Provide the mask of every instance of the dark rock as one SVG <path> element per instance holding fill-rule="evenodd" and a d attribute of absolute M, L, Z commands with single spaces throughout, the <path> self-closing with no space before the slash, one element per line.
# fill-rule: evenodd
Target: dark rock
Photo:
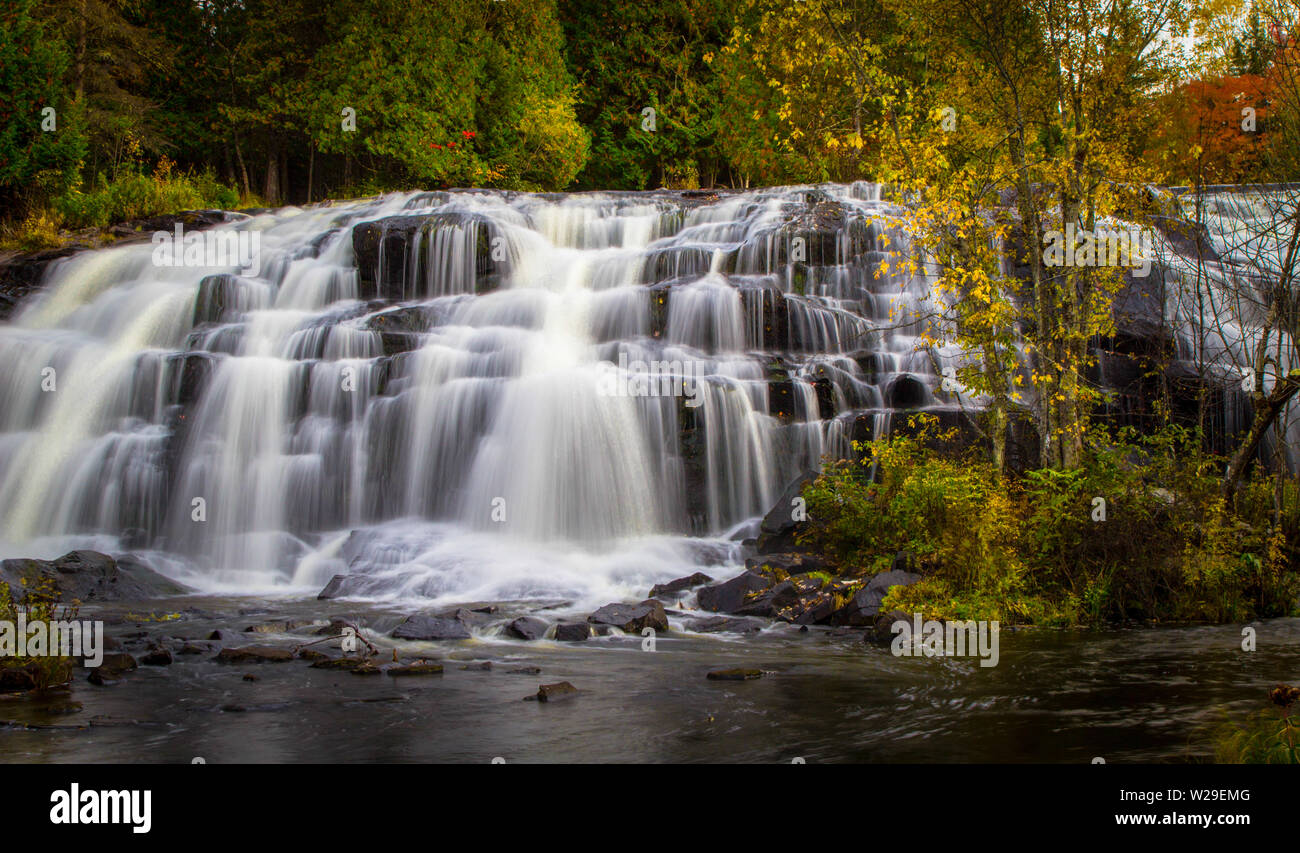
<path fill-rule="evenodd" d="M 84 245 L 75 245 L 12 256 L 0 260 L 0 321 L 8 319 L 19 303 L 40 289 L 49 268 L 56 262 L 89 247 Z"/>
<path fill-rule="evenodd" d="M 714 616 L 688 620 L 686 626 L 688 630 L 699 633 L 752 633 L 762 630 L 765 624 L 762 620 L 746 617 Z"/>
<path fill-rule="evenodd" d="M 533 617 L 523 616 L 512 621 L 503 629 L 507 635 L 523 640 L 537 640 L 545 636 L 549 625 L 543 620 Z"/>
<path fill-rule="evenodd" d="M 414 614 L 394 629 L 391 636 L 398 639 L 415 640 L 454 640 L 467 639 L 472 636 L 468 627 L 460 620 L 425 614 Z"/>
<path fill-rule="evenodd" d="M 583 623 L 569 623 L 565 624 L 557 624 L 555 631 L 555 640 L 565 642 L 573 642 L 584 641 L 588 639 L 592 636 L 592 630 L 590 625 Z"/>
<path fill-rule="evenodd" d="M 215 661 L 223 663 L 266 662 L 280 662 L 291 661 L 294 657 L 292 651 L 288 648 L 258 645 L 233 648 L 225 648 L 216 656 Z"/>
<path fill-rule="evenodd" d="M 533 675 L 540 674 L 542 671 L 540 667 L 532 666 L 525 666 L 521 667 L 518 667 L 507 670 L 507 674 L 518 674 Z"/>
<path fill-rule="evenodd" d="M 743 606 L 750 594 L 761 592 L 771 587 L 772 581 L 756 572 L 747 571 L 742 574 L 725 582 L 702 587 L 697 593 L 697 600 L 700 608 L 708 611 L 733 613 Z"/>
<path fill-rule="evenodd" d="M 627 633 L 641 634 L 647 627 L 659 632 L 669 631 L 667 615 L 661 602 L 653 599 L 647 599 L 639 604 L 631 605 L 615 603 L 604 606 L 587 618 L 589 622 L 617 627 Z"/>
<path fill-rule="evenodd" d="M 774 553 L 746 559 L 746 568 L 764 575 L 763 568 L 781 570 L 788 575 L 794 575 L 812 572 L 825 572 L 830 568 L 826 560 L 816 555 L 797 553 Z"/>
<path fill-rule="evenodd" d="M 540 685 L 536 698 L 539 702 L 551 702 L 571 698 L 577 694 L 578 690 L 568 681 L 551 684 Z"/>
<path fill-rule="evenodd" d="M 879 616 L 875 622 L 873 628 L 865 634 L 864 641 L 872 643 L 890 644 L 895 636 L 892 627 L 897 621 L 903 621 L 911 624 L 913 615 L 895 610 Z"/>
<path fill-rule="evenodd" d="M 744 668 L 734 668 L 730 669 L 710 671 L 707 675 L 707 680 L 736 681 L 752 680 L 761 678 L 763 674 L 761 670 Z"/>
<path fill-rule="evenodd" d="M 42 580 L 51 583 L 62 601 L 136 601 L 183 594 L 189 589 L 170 580 L 130 557 L 117 560 L 108 555 L 88 550 L 77 550 L 51 561 L 28 559 L 10 559 L 0 562 L 0 580 L 9 584 L 11 590 L 21 590 L 24 578 L 30 586 Z"/>
<path fill-rule="evenodd" d="M 831 619 L 832 624 L 861 626 L 875 625 L 881 604 L 891 586 L 907 586 L 920 580 L 921 576 L 911 572 L 891 570 L 874 576 L 844 607 L 834 613 Z"/>
<path fill-rule="evenodd" d="M 210 633 L 207 639 L 211 641 L 228 642 L 233 641 L 238 639 L 238 635 L 230 631 L 223 629 L 217 629 Z"/>
<path fill-rule="evenodd" d="M 656 584 L 650 591 L 650 598 L 665 596 L 671 596 L 697 586 L 710 583 L 715 579 L 701 572 L 696 572 L 689 576 L 676 579 L 663 584 Z"/>
<path fill-rule="evenodd" d="M 153 666 L 170 666 L 173 662 L 173 655 L 169 649 L 160 645 L 155 645 L 144 655 L 140 659 L 139 664 Z"/>
<path fill-rule="evenodd" d="M 439 674 L 443 674 L 443 664 L 429 661 L 420 661 L 411 664 L 388 667 L 385 671 L 389 676 L 400 677 Z"/>
<path fill-rule="evenodd" d="M 242 680 L 246 682 L 255 682 L 260 680 L 259 676 L 251 673 L 246 673 L 242 676 Z"/>
<path fill-rule="evenodd" d="M 115 683 L 126 673 L 137 669 L 138 665 L 136 659 L 129 654 L 121 653 L 105 654 L 99 666 L 91 670 L 88 679 L 91 683 L 103 686 Z"/>
<path fill-rule="evenodd" d="M 465 671 L 490 671 L 493 669 L 493 665 L 491 661 L 483 661 L 464 665 L 460 668 Z"/>
<path fill-rule="evenodd" d="M 802 496 L 802 490 L 819 476 L 816 471 L 806 470 L 789 483 L 779 499 L 764 517 L 760 527 L 758 546 L 760 553 L 791 551 L 795 548 L 794 536 L 804 522 L 795 518 L 796 500 Z"/>
<path fill-rule="evenodd" d="M 353 656 L 337 658 L 325 656 L 314 660 L 311 664 L 311 668 L 347 671 L 352 671 L 364 667 L 372 665 L 371 659 Z"/>

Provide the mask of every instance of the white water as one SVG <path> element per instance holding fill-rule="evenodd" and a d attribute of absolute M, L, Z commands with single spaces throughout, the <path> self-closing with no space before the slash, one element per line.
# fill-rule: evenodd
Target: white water
<path fill-rule="evenodd" d="M 409 194 L 304 210 L 289 208 L 219 227 L 260 231 L 262 255 L 258 278 L 240 277 L 234 268 L 154 267 L 149 244 L 85 253 L 53 266 L 43 289 L 0 334 L 0 556 L 52 557 L 78 546 L 139 555 L 162 571 L 203 590 L 316 592 L 334 573 L 360 576 L 356 596 L 448 600 L 551 598 L 594 604 L 644 594 L 648 585 L 697 570 L 734 574 L 745 538 L 795 474 L 887 428 L 897 389 L 908 388 L 910 407 L 953 408 L 956 399 L 936 392 L 938 364 L 951 364 L 955 352 L 918 353 L 919 322 L 899 324 L 934 297 L 930 281 L 878 273 L 883 247 L 907 248 L 875 186 L 817 187 L 845 212 L 846 226 L 827 236 L 789 225 L 808 211 L 809 186 L 746 192 L 704 204 L 665 194 L 599 194 L 558 197 L 478 192 Z M 699 380 L 697 407 L 675 396 L 609 396 L 600 381 L 619 359 L 688 365 Z M 429 219 L 400 254 L 358 274 L 353 227 L 397 216 Z M 385 302 L 362 287 L 372 272 L 377 282 L 397 281 Z M 790 263 L 793 237 L 807 235 L 808 266 Z M 389 355 L 382 329 L 406 338 Z M 43 390 L 51 367 L 56 387 Z"/>

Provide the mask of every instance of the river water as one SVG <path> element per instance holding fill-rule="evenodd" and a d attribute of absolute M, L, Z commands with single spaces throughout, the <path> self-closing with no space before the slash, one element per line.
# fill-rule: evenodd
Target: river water
<path fill-rule="evenodd" d="M 1257 651 L 1241 651 L 1241 626 L 1166 627 L 1098 632 L 1036 630 L 1002 631 L 999 665 L 982 669 L 975 659 L 896 657 L 886 647 L 862 643 L 860 635 L 777 626 L 754 636 L 665 633 L 648 652 L 639 637 L 609 636 L 578 644 L 515 641 L 488 635 L 457 643 L 398 643 L 403 657 L 426 654 L 443 660 L 443 675 L 402 678 L 312 669 L 304 662 L 225 665 L 204 656 L 179 656 L 171 667 L 141 667 L 116 686 L 95 687 L 78 675 L 69 694 L 0 698 L 4 761 L 81 762 L 489 762 L 498 757 L 514 762 L 1093 762 L 1187 762 L 1212 758 L 1214 728 L 1230 716 L 1253 714 L 1264 706 L 1267 685 L 1300 680 L 1294 649 L 1300 641 L 1300 618 L 1257 622 Z M 115 625 L 109 632 L 198 637 L 234 623 L 343 616 L 386 628 L 400 618 L 402 610 L 288 598 L 198 598 L 140 604 L 135 614 L 195 609 L 182 622 Z M 564 702 L 524 701 L 540 684 L 569 680 L 580 692 Z M 765 677 L 747 682 L 709 681 L 707 671 L 732 667 L 759 668 Z M 299 636 L 249 635 L 238 643 L 310 641 L 303 628 Z M 490 672 L 461 667 L 491 660 Z M 509 670 L 537 666 L 541 674 Z"/>

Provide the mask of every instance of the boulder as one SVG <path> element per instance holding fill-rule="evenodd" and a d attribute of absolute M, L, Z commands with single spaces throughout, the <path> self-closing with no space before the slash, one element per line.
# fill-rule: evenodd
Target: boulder
<path fill-rule="evenodd" d="M 641 634 L 647 627 L 659 632 L 669 631 L 667 616 L 662 603 L 654 599 L 648 599 L 638 604 L 632 605 L 613 603 L 600 608 L 588 617 L 589 622 L 617 627 L 627 633 Z"/>
<path fill-rule="evenodd" d="M 274 662 L 283 662 L 293 660 L 294 656 L 292 651 L 288 648 L 260 645 L 233 648 L 225 648 L 213 659 L 221 663 Z"/>
<path fill-rule="evenodd" d="M 102 686 L 113 684 L 120 680 L 125 673 L 137 669 L 138 665 L 136 659 L 129 654 L 121 653 L 105 654 L 100 665 L 91 670 L 88 679 L 91 683 Z"/>
<path fill-rule="evenodd" d="M 409 664 L 389 667 L 384 671 L 391 677 L 402 677 L 439 674 L 443 674 L 443 664 L 429 661 L 421 661 Z"/>
<path fill-rule="evenodd" d="M 747 571 L 725 582 L 702 587 L 697 593 L 697 599 L 700 609 L 716 612 L 735 613 L 743 606 L 750 594 L 761 592 L 772 586 L 771 580 L 755 572 Z"/>
<path fill-rule="evenodd" d="M 516 619 L 507 624 L 504 630 L 507 635 L 522 640 L 536 640 L 544 637 L 549 626 L 545 621 L 534 617 L 524 616 Z"/>
<path fill-rule="evenodd" d="M 551 684 L 540 685 L 536 697 L 537 701 L 544 702 L 551 702 L 571 698 L 577 694 L 578 690 L 568 681 Z"/>
<path fill-rule="evenodd" d="M 31 585 L 43 580 L 53 585 L 61 601 L 137 601 L 182 594 L 190 590 L 186 587 L 169 580 L 133 558 L 127 557 L 117 560 L 107 554 L 86 550 L 77 550 L 64 555 L 53 561 L 30 559 L 10 559 L 0 562 L 0 581 L 6 582 L 15 594 L 20 590 L 24 579 Z"/>
<path fill-rule="evenodd" d="M 650 591 L 650 597 L 655 598 L 663 596 L 673 596 L 694 587 L 710 583 L 715 579 L 701 572 L 696 572 L 691 575 L 673 580 L 663 584 L 656 584 Z"/>
<path fill-rule="evenodd" d="M 896 586 L 906 586 L 921 580 L 921 575 L 895 569 L 875 575 L 844 607 L 834 613 L 831 619 L 832 624 L 841 625 L 866 626 L 875 624 L 879 614 L 880 605 L 891 587 Z"/>
<path fill-rule="evenodd" d="M 465 623 L 458 619 L 420 613 L 412 615 L 394 629 L 391 636 L 397 639 L 414 640 L 453 640 L 470 639 L 471 632 Z"/>
<path fill-rule="evenodd" d="M 795 519 L 796 500 L 802 496 L 803 489 L 820 475 L 816 472 L 810 469 L 801 473 L 789 483 L 779 499 L 763 518 L 758 538 L 758 546 L 760 553 L 791 551 L 795 548 L 794 536 L 803 522 Z"/>
<path fill-rule="evenodd" d="M 568 623 L 557 625 L 555 631 L 555 640 L 563 642 L 578 642 L 588 640 L 592 635 L 592 629 L 590 625 L 583 623 Z"/>
<path fill-rule="evenodd" d="M 170 650 L 164 646 L 160 645 L 155 645 L 149 649 L 147 653 L 140 658 L 140 664 L 151 666 L 168 666 L 172 664 L 174 659 Z"/>

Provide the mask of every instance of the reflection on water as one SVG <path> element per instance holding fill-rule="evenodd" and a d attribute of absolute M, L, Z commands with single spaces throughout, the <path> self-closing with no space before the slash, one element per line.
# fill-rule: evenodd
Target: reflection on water
<path fill-rule="evenodd" d="M 583 644 L 527 643 L 488 637 L 457 644 L 403 644 L 403 655 L 431 651 L 445 661 L 443 676 L 403 679 L 309 669 L 305 662 L 224 666 L 203 657 L 182 657 L 168 668 L 142 667 L 116 687 L 95 688 L 79 673 L 69 696 L 0 698 L 0 719 L 47 728 L 0 730 L 4 760 L 27 762 L 278 762 L 487 762 L 498 755 L 510 762 L 787 762 L 797 757 L 812 762 L 1087 762 L 1100 755 L 1108 762 L 1205 760 L 1211 753 L 1210 730 L 1229 713 L 1251 713 L 1262 706 L 1268 685 L 1299 679 L 1300 618 L 1258 622 L 1258 651 L 1240 651 L 1240 626 L 1161 628 L 1101 632 L 1003 631 L 999 666 L 981 669 L 975 659 L 894 658 L 886 648 L 864 645 L 857 634 L 799 633 L 783 625 L 749 638 L 674 634 L 659 637 L 656 652 L 642 651 L 639 637 L 607 637 Z M 353 615 L 382 632 L 402 616 L 395 610 L 338 602 L 204 598 L 180 603 L 212 612 L 247 611 L 246 622 Z M 564 680 L 581 689 L 575 700 L 552 704 L 520 701 L 544 683 Z M 199 638 L 232 622 L 194 619 L 146 630 Z M 708 670 L 734 666 L 759 667 L 768 673 L 758 682 L 706 681 Z M 87 725 L 99 716 L 139 721 L 126 726 Z M 493 660 L 492 671 L 463 671 L 465 661 Z M 541 667 L 541 675 L 508 672 L 527 665 Z M 121 636 L 136 628 L 121 624 L 109 630 Z"/>

